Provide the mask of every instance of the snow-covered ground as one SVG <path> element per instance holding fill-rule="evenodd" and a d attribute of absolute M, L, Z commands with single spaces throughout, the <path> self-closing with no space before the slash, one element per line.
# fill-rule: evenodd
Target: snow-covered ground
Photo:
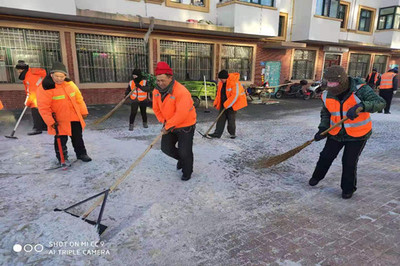
<path fill-rule="evenodd" d="M 314 143 L 290 160 L 270 169 L 255 169 L 253 163 L 259 158 L 280 154 L 297 146 L 312 138 L 316 131 L 319 121 L 319 107 L 306 111 L 284 110 L 274 113 L 275 118 L 282 115 L 282 119 L 244 119 L 252 115 L 243 111 L 237 122 L 237 139 L 231 141 L 226 134 L 220 139 L 206 140 L 196 133 L 194 143 L 194 172 L 190 181 L 184 182 L 180 180 L 181 174 L 176 168 L 176 161 L 163 154 L 158 143 L 118 188 L 109 195 L 102 222 L 109 227 L 99 239 L 94 227 L 68 214 L 53 211 L 54 208 L 65 208 L 81 200 L 98 193 L 111 186 L 140 155 L 159 133 L 160 125 L 151 122 L 147 130 L 138 126 L 131 132 L 111 118 L 100 128 L 88 127 L 84 134 L 86 148 L 93 161 L 88 163 L 78 161 L 68 170 L 45 171 L 54 162 L 53 137 L 46 134 L 26 137 L 29 121 L 24 120 L 17 134 L 18 140 L 0 138 L 0 264 L 7 265 L 85 265 L 89 264 L 100 265 L 110 264 L 115 265 L 239 265 L 243 263 L 234 255 L 247 248 L 252 251 L 251 228 L 261 233 L 265 227 L 277 228 L 280 215 L 286 215 L 281 221 L 287 221 L 291 225 L 284 225 L 288 233 L 296 232 L 303 222 L 289 215 L 311 206 L 320 206 L 325 203 L 331 216 L 345 218 L 346 223 L 356 219 L 376 219 L 367 215 L 342 213 L 339 209 L 347 204 L 360 211 L 367 209 L 370 192 L 374 186 L 387 188 L 398 196 L 391 200 L 398 205 L 400 185 L 392 180 L 393 175 L 400 177 L 400 166 L 392 165 L 392 161 L 398 162 L 400 151 L 400 101 L 395 98 L 391 115 L 373 114 L 374 132 L 359 161 L 359 189 L 351 200 L 345 201 L 340 198 L 340 186 L 341 162 L 340 157 L 335 161 L 326 179 L 315 189 L 307 185 L 325 141 Z M 293 252 L 282 244 L 282 249 L 272 250 L 272 254 L 249 262 L 274 262 L 278 265 L 302 264 L 302 260 L 286 259 L 285 253 Z M 13 129 L 14 117 L 3 114 L 0 133 L 5 136 Z M 92 201 L 72 210 L 79 215 L 86 211 Z M 205 132 L 211 122 L 199 122 L 196 129 Z M 317 224 L 326 222 L 327 217 L 306 217 Z M 70 159 L 76 158 L 69 139 L 68 144 Z M 88 217 L 93 220 L 97 219 L 98 208 Z M 322 231 L 310 230 L 310 234 L 324 236 Z M 263 253 L 259 238 L 257 244 L 258 253 Z M 237 236 L 239 244 L 232 242 L 232 236 Z M 296 238 L 285 235 L 286 239 L 296 242 Z M 394 213 L 398 223 L 399 214 Z M 257 258 L 252 252 L 250 257 Z"/>

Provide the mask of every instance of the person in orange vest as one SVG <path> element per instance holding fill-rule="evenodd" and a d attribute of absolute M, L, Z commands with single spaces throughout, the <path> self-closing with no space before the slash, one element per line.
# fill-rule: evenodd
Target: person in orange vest
<path fill-rule="evenodd" d="M 247 106 L 247 99 L 245 91 L 243 87 L 239 81 L 240 77 L 240 73 L 234 73 L 228 74 L 227 70 L 221 70 L 218 74 L 219 81 L 218 86 L 217 94 L 214 101 L 213 106 L 221 113 L 225 108 L 224 114 L 218 119 L 214 133 L 213 133 L 208 136 L 215 138 L 220 138 L 223 133 L 226 121 L 228 121 L 227 129 L 229 134 L 232 139 L 236 138 L 236 114 L 237 110 L 241 109 Z"/>
<path fill-rule="evenodd" d="M 390 114 L 390 110 L 392 99 L 394 94 L 396 94 L 398 86 L 398 80 L 397 75 L 398 71 L 397 67 L 396 67 L 381 75 L 381 79 L 379 85 L 379 96 L 381 96 L 386 102 L 386 106 L 384 110 L 385 115 L 386 114 Z M 382 112 L 381 110 L 380 113 Z"/>
<path fill-rule="evenodd" d="M 92 160 L 87 154 L 83 139 L 82 132 L 85 127 L 85 123 L 84 119 L 88 114 L 87 108 L 80 91 L 76 85 L 67 77 L 66 67 L 60 62 L 55 62 L 50 72 L 50 76 L 46 76 L 41 86 L 38 90 L 38 105 L 39 111 L 48 127 L 48 135 L 56 135 L 55 126 L 57 126 L 59 131 L 59 135 L 61 142 L 65 160 L 67 165 L 71 165 L 68 159 L 67 147 L 66 145 L 69 135 L 77 158 L 87 163 Z M 60 156 L 56 136 L 54 140 L 55 154 L 60 163 Z M 53 113 L 56 115 L 54 120 Z"/>
<path fill-rule="evenodd" d="M 156 87 L 153 92 L 153 110 L 159 122 L 163 124 L 161 144 L 161 150 L 169 156 L 177 160 L 177 170 L 182 169 L 182 175 L 181 180 L 186 181 L 190 179 L 193 171 L 193 139 L 196 121 L 196 112 L 190 92 L 181 84 L 173 78 L 173 72 L 169 65 L 165 62 L 158 62 L 155 70 L 156 80 Z"/>
<path fill-rule="evenodd" d="M 28 135 L 32 135 L 41 134 L 43 130 L 47 130 L 44 122 L 42 118 L 39 113 L 37 103 L 37 99 L 36 92 L 37 94 L 37 89 L 46 75 L 46 70 L 39 68 L 31 68 L 22 60 L 18 60 L 16 67 L 17 71 L 19 74 L 19 79 L 22 80 L 24 85 L 26 94 L 26 98 L 25 105 L 30 108 L 33 120 L 33 131 L 29 132 Z"/>
<path fill-rule="evenodd" d="M 314 137 L 315 141 L 319 141 L 327 137 L 327 140 L 321 153 L 315 169 L 309 183 L 310 186 L 315 186 L 325 177 L 333 161 L 337 156 L 341 149 L 344 147 L 342 159 L 342 174 L 341 179 L 342 199 L 350 199 L 357 188 L 357 165 L 359 157 L 366 143 L 372 132 L 372 125 L 370 114 L 381 110 L 385 107 L 385 101 L 374 92 L 371 87 L 364 83 L 361 79 L 348 77 L 344 69 L 340 66 L 332 66 L 325 72 L 324 77 L 327 81 L 327 88 L 322 95 L 323 106 L 321 112 L 321 121 L 319 125 L 319 130 Z M 349 118 L 340 126 L 332 130 L 326 135 L 321 135 L 321 133 L 345 117 Z"/>
<path fill-rule="evenodd" d="M 378 73 L 376 68 L 373 68 L 371 73 L 366 77 L 366 83 L 373 89 L 377 88 L 376 87 L 379 83 L 381 77 L 380 73 Z"/>
<path fill-rule="evenodd" d="M 146 91 L 149 89 L 146 89 L 147 81 L 143 79 L 142 73 L 140 69 L 134 69 L 132 73 L 133 80 L 130 81 L 127 89 L 126 90 L 125 95 L 128 95 L 133 89 L 133 92 L 130 97 L 132 101 L 131 104 L 131 111 L 129 121 L 129 131 L 133 131 L 135 118 L 139 107 L 141 114 L 144 128 L 148 128 L 147 119 L 147 115 L 146 111 L 148 99 L 148 94 Z"/>
<path fill-rule="evenodd" d="M 0 99 L 0 109 L 1 111 L 4 107 Z"/>

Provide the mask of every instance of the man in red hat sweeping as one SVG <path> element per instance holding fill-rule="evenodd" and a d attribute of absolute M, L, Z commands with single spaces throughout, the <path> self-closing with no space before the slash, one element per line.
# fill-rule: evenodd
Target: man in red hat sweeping
<path fill-rule="evenodd" d="M 161 142 L 161 150 L 169 156 L 178 160 L 177 169 L 182 169 L 182 175 L 181 180 L 186 181 L 190 179 L 193 171 L 193 139 L 196 121 L 196 112 L 190 92 L 181 84 L 173 79 L 173 72 L 169 65 L 165 62 L 159 62 L 155 70 L 156 80 L 156 87 L 153 93 L 153 110 L 159 122 L 163 124 L 163 134 Z M 178 147 L 175 146 L 178 142 Z"/>

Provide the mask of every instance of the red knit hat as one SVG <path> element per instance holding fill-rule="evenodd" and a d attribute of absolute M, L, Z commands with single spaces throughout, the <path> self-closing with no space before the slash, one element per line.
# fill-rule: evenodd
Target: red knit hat
<path fill-rule="evenodd" d="M 164 74 L 173 75 L 173 72 L 169 65 L 165 62 L 161 61 L 162 62 L 158 62 L 155 71 L 155 76 Z"/>

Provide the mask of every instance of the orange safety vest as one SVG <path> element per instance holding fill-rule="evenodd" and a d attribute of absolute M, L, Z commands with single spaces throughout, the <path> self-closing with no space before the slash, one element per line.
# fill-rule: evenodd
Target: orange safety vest
<path fill-rule="evenodd" d="M 239 82 L 240 74 L 238 73 L 230 73 L 228 78 L 226 82 L 226 92 L 227 100 L 223 104 L 224 108 L 227 109 L 231 107 L 235 111 L 236 111 L 247 106 L 247 99 L 246 94 L 243 87 Z M 221 110 L 221 91 L 223 83 L 219 81 L 218 86 L 217 94 L 214 101 L 214 106 L 217 110 Z"/>
<path fill-rule="evenodd" d="M 159 122 L 165 123 L 165 129 L 186 127 L 194 125 L 196 122 L 196 112 L 190 92 L 181 84 L 175 80 L 175 82 L 172 89 L 172 93 L 167 95 L 162 102 L 161 94 L 156 88 L 153 92 L 153 110 Z"/>
<path fill-rule="evenodd" d="M 80 121 L 83 130 L 85 127 L 85 122 L 82 116 L 88 114 L 87 108 L 80 91 L 76 85 L 72 81 L 68 82 L 65 81 L 61 84 L 56 84 L 54 89 L 44 90 L 42 86 L 40 86 L 37 92 L 38 100 L 38 108 L 41 116 L 48 127 L 48 134 L 53 135 L 57 134 L 52 126 L 55 122 L 52 116 L 53 111 L 56 115 L 56 119 L 58 123 L 59 135 L 72 135 L 71 128 L 71 121 Z"/>
<path fill-rule="evenodd" d="M 362 101 L 356 96 L 355 92 L 352 93 L 350 97 L 345 100 L 342 105 L 342 113 L 341 110 L 341 103 L 336 99 L 331 98 L 327 98 L 327 90 L 325 90 L 321 96 L 325 106 L 331 114 L 330 119 L 330 125 L 332 126 L 341 120 L 346 115 L 348 110 Z M 369 112 L 360 112 L 357 118 L 353 120 L 347 119 L 343 124 L 346 132 L 349 136 L 356 137 L 361 137 L 365 135 L 372 130 L 372 123 Z M 342 127 L 336 127 L 328 133 L 331 135 L 337 135 L 340 131 Z M 366 84 L 357 85 L 357 90 L 358 90 Z"/>
<path fill-rule="evenodd" d="M 39 68 L 29 68 L 27 72 L 23 81 L 24 87 L 25 85 L 25 91 L 27 96 L 25 101 L 25 105 L 31 108 L 36 108 L 38 107 L 37 103 L 37 99 L 36 95 L 38 87 L 41 85 L 43 79 L 45 78 L 46 74 L 46 70 Z"/>
<path fill-rule="evenodd" d="M 4 107 L 0 99 L 0 109 L 1 111 Z"/>
<path fill-rule="evenodd" d="M 148 97 L 148 96 L 147 92 L 142 91 L 140 88 L 137 88 L 133 80 L 130 81 L 130 86 L 131 90 L 134 90 L 130 97 L 133 100 L 135 100 L 137 97 L 139 101 L 143 101 L 147 99 Z M 141 86 L 145 86 L 147 82 L 145 81 L 147 80 L 142 80 L 140 83 Z"/>
<path fill-rule="evenodd" d="M 391 72 L 386 72 L 381 76 L 380 89 L 392 89 L 393 87 L 393 78 L 398 74 Z"/>
<path fill-rule="evenodd" d="M 373 85 L 374 84 L 375 86 L 379 78 L 380 74 L 381 73 L 376 72 L 374 79 Z M 373 73 L 371 72 L 368 77 L 368 82 L 371 83 L 371 81 L 370 80 Z"/>

